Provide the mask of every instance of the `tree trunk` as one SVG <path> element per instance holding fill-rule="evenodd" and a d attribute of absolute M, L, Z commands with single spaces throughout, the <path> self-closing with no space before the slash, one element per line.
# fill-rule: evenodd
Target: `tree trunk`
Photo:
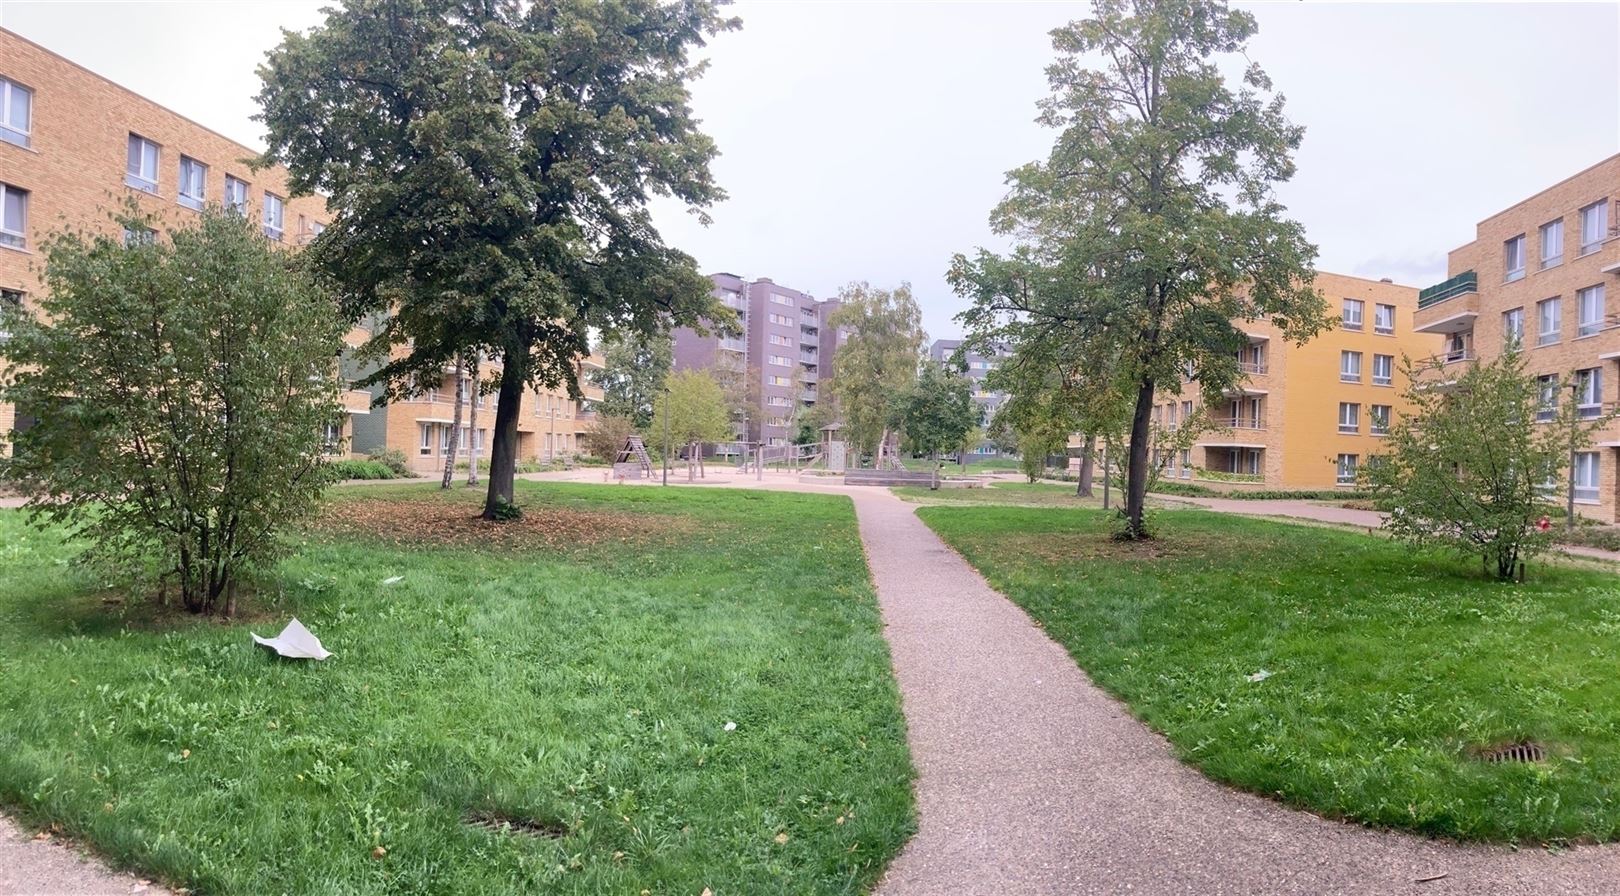
<path fill-rule="evenodd" d="M 1087 434 L 1082 451 L 1081 462 L 1077 477 L 1077 497 L 1093 497 L 1093 491 L 1095 436 Z"/>
<path fill-rule="evenodd" d="M 462 412 L 466 389 L 465 365 L 458 359 L 455 366 L 456 388 L 450 433 L 448 439 L 448 447 L 442 479 L 441 489 L 450 489 L 454 476 L 454 466 L 459 447 L 459 431 L 461 427 Z"/>
<path fill-rule="evenodd" d="M 467 483 L 469 487 L 476 486 L 478 482 L 478 405 L 481 395 L 479 387 L 479 360 L 475 352 L 470 365 L 469 386 L 469 437 L 468 441 L 469 473 Z"/>
<path fill-rule="evenodd" d="M 497 510 L 503 503 L 509 505 L 515 503 L 514 489 L 516 460 L 518 444 L 518 424 L 526 375 L 527 347 L 520 351 L 507 351 L 504 357 L 489 464 L 487 496 L 483 519 L 497 519 Z"/>
<path fill-rule="evenodd" d="M 1149 441 L 1151 437 L 1150 422 L 1154 393 L 1154 386 L 1151 380 L 1143 379 L 1139 384 L 1130 437 L 1126 499 L 1126 528 L 1122 535 L 1129 540 L 1148 537 L 1145 525 L 1144 511 L 1148 474 Z"/>

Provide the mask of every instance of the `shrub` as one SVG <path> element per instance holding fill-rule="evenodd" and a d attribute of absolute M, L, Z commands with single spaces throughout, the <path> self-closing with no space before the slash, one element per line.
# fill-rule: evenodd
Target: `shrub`
<path fill-rule="evenodd" d="M 411 470 L 406 456 L 399 448 L 373 452 L 367 456 L 367 460 L 383 464 L 390 469 L 396 478 L 409 478 L 415 475 Z"/>
<path fill-rule="evenodd" d="M 391 467 L 380 461 L 367 459 L 365 460 L 342 460 L 330 462 L 325 467 L 328 477 L 331 481 L 356 480 L 386 480 L 400 478 Z"/>
<path fill-rule="evenodd" d="M 1620 526 L 1607 526 L 1601 525 L 1589 526 L 1583 525 L 1571 530 L 1560 529 L 1553 534 L 1554 540 L 1560 544 L 1590 547 L 1611 551 L 1620 551 Z"/>

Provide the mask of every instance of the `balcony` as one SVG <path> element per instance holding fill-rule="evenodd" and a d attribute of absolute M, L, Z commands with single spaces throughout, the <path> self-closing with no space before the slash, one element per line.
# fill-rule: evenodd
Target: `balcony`
<path fill-rule="evenodd" d="M 812 403 L 818 400 L 818 393 L 814 390 L 807 389 L 802 391 L 800 396 L 802 401 Z"/>
<path fill-rule="evenodd" d="M 1414 318 L 1414 328 L 1417 332 L 1447 334 L 1471 330 L 1480 311 L 1480 299 L 1477 286 L 1477 272 L 1468 271 L 1420 291 L 1418 309 Z"/>
<path fill-rule="evenodd" d="M 1611 402 L 1602 405 L 1602 412 L 1609 418 L 1592 433 L 1592 442 L 1595 448 L 1615 448 L 1620 447 L 1620 403 Z"/>
<path fill-rule="evenodd" d="M 340 397 L 345 413 L 352 415 L 359 414 L 369 414 L 371 406 L 372 396 L 370 392 L 365 390 L 345 390 Z"/>
<path fill-rule="evenodd" d="M 819 378 L 818 373 L 813 370 L 805 370 L 800 373 L 800 378 L 803 383 L 808 384 L 812 384 L 818 382 Z"/>
<path fill-rule="evenodd" d="M 1259 418 L 1234 416 L 1227 418 L 1221 418 L 1214 421 L 1216 426 L 1220 428 L 1236 430 L 1263 431 L 1267 428 L 1264 420 Z"/>
<path fill-rule="evenodd" d="M 1239 370 L 1248 375 L 1265 375 L 1268 371 L 1267 364 L 1263 362 L 1253 362 L 1239 361 L 1238 366 Z"/>

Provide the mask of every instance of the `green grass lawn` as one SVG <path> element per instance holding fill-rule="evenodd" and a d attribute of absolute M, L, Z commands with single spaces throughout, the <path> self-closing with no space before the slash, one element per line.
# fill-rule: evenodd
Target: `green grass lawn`
<path fill-rule="evenodd" d="M 1159 514 L 1160 540 L 1137 544 L 1113 543 L 1106 515 L 1023 508 L 920 508 L 920 516 L 1063 644 L 1097 683 L 1129 704 L 1135 714 L 1168 736 L 1180 756 L 1216 779 L 1327 815 L 1468 840 L 1547 842 L 1620 839 L 1620 576 L 1574 566 L 1537 563 L 1525 585 L 1499 584 L 1481 579 L 1476 565 L 1412 552 L 1387 540 L 1349 532 L 1190 511 Z M 1525 740 L 1546 744 L 1551 756 L 1539 764 L 1486 763 L 1478 750 Z M 1262 669 L 1272 674 L 1259 682 L 1247 678 Z"/>
<path fill-rule="evenodd" d="M 1075 494 L 1075 487 L 1045 483 L 1032 483 L 1016 481 L 1004 481 L 977 488 L 942 488 L 934 491 L 925 486 L 897 486 L 892 488 L 893 493 L 908 501 L 932 504 L 991 504 L 1028 506 L 1101 508 L 1100 490 L 1094 498 L 1078 498 Z"/>
<path fill-rule="evenodd" d="M 1021 468 L 1018 458 L 970 455 L 965 470 L 966 475 L 993 472 L 1018 472 Z M 904 458 L 901 463 L 910 471 L 927 471 L 933 469 L 939 462 L 924 458 Z M 944 473 L 948 475 L 959 475 L 964 473 L 964 467 L 954 461 L 945 461 Z"/>
<path fill-rule="evenodd" d="M 0 805 L 86 841 L 117 862 L 206 894 L 493 893 L 815 894 L 863 892 L 914 829 L 910 766 L 899 703 L 849 501 L 836 497 L 732 491 L 518 483 L 529 517 L 518 527 L 473 523 L 482 492 L 439 493 L 432 485 L 335 490 L 330 507 L 248 609 L 259 617 L 239 624 L 161 620 L 135 610 L 123 619 L 67 543 L 24 527 L 18 512 L 0 512 Z M 271 634 L 294 613 L 337 655 L 321 665 L 278 660 L 250 644 L 248 630 Z"/>

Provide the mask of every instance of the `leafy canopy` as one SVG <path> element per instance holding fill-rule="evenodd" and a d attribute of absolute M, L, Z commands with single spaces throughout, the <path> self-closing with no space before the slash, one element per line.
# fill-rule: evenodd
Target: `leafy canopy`
<path fill-rule="evenodd" d="M 712 376 L 702 370 L 686 369 L 672 373 L 668 378 L 666 390 L 656 399 L 651 428 L 652 441 L 661 445 L 667 422 L 670 439 L 674 445 L 731 440 L 734 436 L 729 408 L 724 392 Z"/>
<path fill-rule="evenodd" d="M 653 406 L 673 365 L 673 348 L 671 340 L 665 337 L 630 334 L 620 339 L 610 341 L 602 348 L 603 364 L 601 369 L 590 374 L 593 383 L 603 390 L 603 398 L 595 403 L 598 413 L 632 420 L 635 427 L 644 429 L 651 420 Z"/>
<path fill-rule="evenodd" d="M 983 411 L 973 400 L 973 381 L 958 371 L 932 361 L 925 361 L 916 379 L 900 398 L 900 424 L 913 451 L 933 456 L 941 452 L 960 448 L 968 434 L 982 422 Z"/>
<path fill-rule="evenodd" d="M 342 332 L 335 305 L 287 253 L 275 250 L 254 227 L 239 217 L 211 208 L 190 226 L 170 232 L 170 239 L 123 242 L 111 235 L 57 234 L 45 244 L 45 288 L 37 309 L 8 322 L 15 335 L 0 347 L 0 398 L 37 417 L 33 426 L 20 433 L 0 472 L 24 490 L 33 522 L 63 526 L 85 537 L 90 556 L 176 584 L 186 608 L 194 612 L 226 611 L 239 576 L 275 556 L 277 530 L 310 511 L 321 491 L 325 429 L 341 424 L 336 363 Z M 121 223 L 132 233 L 148 233 L 154 225 L 130 212 Z"/>
<path fill-rule="evenodd" d="M 844 423 L 843 436 L 859 451 L 874 450 L 885 433 L 899 425 L 900 399 L 916 378 L 925 336 L 921 324 L 921 313 L 907 282 L 892 290 L 876 288 L 863 281 L 850 283 L 839 291 L 840 305 L 829 318 L 829 325 L 843 333 L 834 361 L 833 374 L 827 389 L 836 401 Z"/>

